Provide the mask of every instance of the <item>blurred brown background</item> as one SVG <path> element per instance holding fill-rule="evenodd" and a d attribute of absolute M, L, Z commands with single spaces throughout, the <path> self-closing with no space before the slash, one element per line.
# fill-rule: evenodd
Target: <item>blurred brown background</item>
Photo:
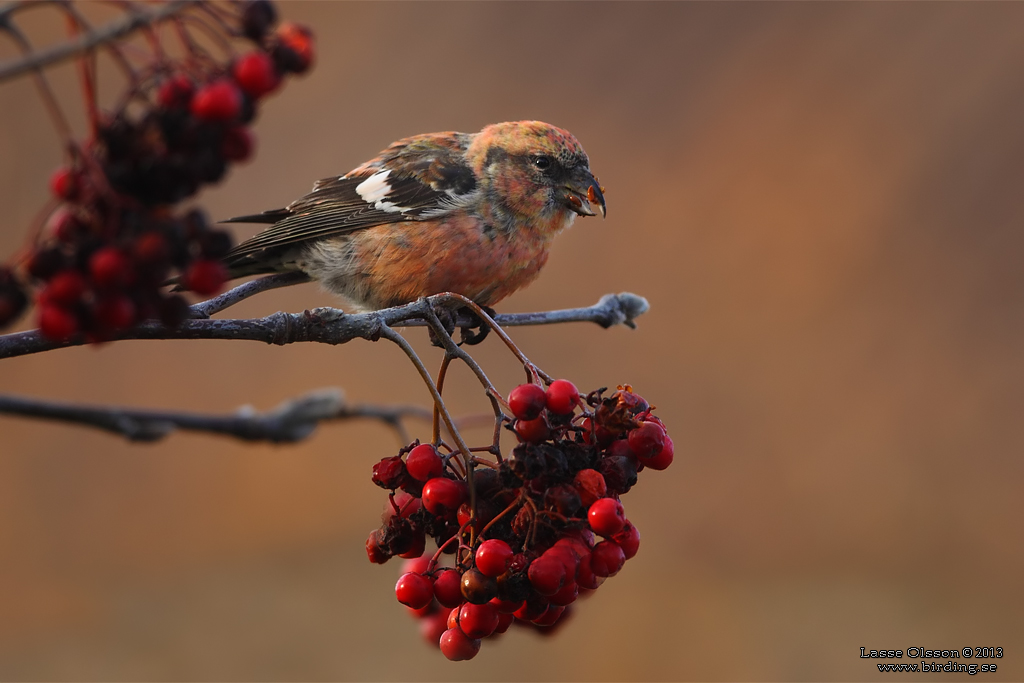
<path fill-rule="evenodd" d="M 605 293 L 629 290 L 648 297 L 653 307 L 636 331 L 581 325 L 514 330 L 514 337 L 539 365 L 588 389 L 629 381 L 657 405 L 677 444 L 676 465 L 661 474 L 646 472 L 623 502 L 644 536 L 640 554 L 579 609 L 574 621 L 550 642 L 516 630 L 468 663 L 451 664 L 426 646 L 391 592 L 398 565 L 370 566 L 362 547 L 385 498 L 369 481 L 370 465 L 396 448 L 394 434 L 370 422 L 329 426 L 301 445 L 271 448 L 185 434 L 146 447 L 84 429 L 0 417 L 0 679 L 444 680 L 893 679 L 857 656 L 860 648 L 1002 646 L 1007 654 L 987 680 L 1020 680 L 1024 674 L 1022 487 L 1024 483 L 1024 201 L 1024 4 L 284 3 L 281 13 L 314 26 L 319 38 L 316 70 L 266 103 L 258 123 L 259 156 L 198 199 L 214 217 L 280 207 L 308 190 L 314 179 L 347 171 L 402 135 L 446 129 L 474 131 L 491 122 L 535 117 L 570 129 L 583 142 L 608 192 L 609 218 L 581 221 L 558 241 L 541 280 L 499 306 L 510 313 L 590 304 Z M 398 349 L 385 343 L 278 348 L 246 343 L 127 342 L 8 360 L 0 372 L 0 391 L 96 403 L 225 412 L 248 402 L 262 409 L 315 387 L 342 386 L 355 401 L 427 404 L 427 394 Z M 13 253 L 47 196 L 46 179 L 61 157 L 51 128 L 27 79 L 0 86 L 0 195 L 5 212 L 0 255 Z M 336 303 L 309 285 L 264 295 L 235 310 L 240 317 Z M 493 337 L 476 355 L 505 391 L 521 374 Z M 451 399 L 461 414 L 487 409 L 463 371 Z M 434 365 L 438 358 L 417 331 L 409 335 Z M 71 69 L 53 70 L 57 85 L 70 93 Z"/>

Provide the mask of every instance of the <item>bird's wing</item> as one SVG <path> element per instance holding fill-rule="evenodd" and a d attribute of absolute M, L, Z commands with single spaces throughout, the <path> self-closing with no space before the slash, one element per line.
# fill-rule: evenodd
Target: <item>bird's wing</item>
<path fill-rule="evenodd" d="M 283 209 L 232 219 L 226 222 L 274 223 L 271 227 L 235 247 L 224 260 L 229 264 L 262 251 L 310 240 L 344 234 L 379 225 L 436 217 L 466 204 L 478 189 L 472 169 L 466 165 L 464 154 L 469 135 L 447 133 L 419 136 L 394 143 L 378 157 L 343 176 L 323 179 L 316 183 L 312 192 Z"/>

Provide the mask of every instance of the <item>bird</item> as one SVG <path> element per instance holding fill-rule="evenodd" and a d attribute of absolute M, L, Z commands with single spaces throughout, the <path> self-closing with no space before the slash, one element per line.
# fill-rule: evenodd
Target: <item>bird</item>
<path fill-rule="evenodd" d="M 234 247 L 222 260 L 229 279 L 261 274 L 300 271 L 349 303 L 356 313 L 407 304 L 420 298 L 444 292 L 456 292 L 488 308 L 536 279 L 546 262 L 554 237 L 573 224 L 575 217 L 606 216 L 604 189 L 591 171 L 588 155 L 568 130 L 535 120 L 490 124 L 477 133 L 444 132 L 416 135 L 393 142 L 376 157 L 344 175 L 317 180 L 311 192 L 283 208 L 235 218 L 223 222 L 271 224 L 268 228 Z"/>

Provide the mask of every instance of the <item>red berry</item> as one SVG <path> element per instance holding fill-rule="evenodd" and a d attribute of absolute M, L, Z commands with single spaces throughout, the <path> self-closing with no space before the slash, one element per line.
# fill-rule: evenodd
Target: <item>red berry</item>
<path fill-rule="evenodd" d="M 419 619 L 438 612 L 442 611 L 438 603 L 431 598 L 430 602 L 422 608 L 415 609 L 407 606 L 407 612 L 411 617 Z"/>
<path fill-rule="evenodd" d="M 241 89 L 255 100 L 275 90 L 280 85 L 281 77 L 277 70 L 273 61 L 267 53 L 262 51 L 254 51 L 243 56 L 235 62 L 232 71 L 234 77 Z"/>
<path fill-rule="evenodd" d="M 481 543 L 475 554 L 476 567 L 486 576 L 497 577 L 506 572 L 511 562 L 513 552 L 510 546 L 505 541 L 498 539 L 490 539 Z"/>
<path fill-rule="evenodd" d="M 221 79 L 206 85 L 199 90 L 192 99 L 190 109 L 192 114 L 200 120 L 225 122 L 237 119 L 241 113 L 242 105 L 242 95 L 233 82 L 227 79 Z"/>
<path fill-rule="evenodd" d="M 556 624 L 565 612 L 566 607 L 553 604 L 541 615 L 532 621 L 536 626 L 550 627 Z"/>
<path fill-rule="evenodd" d="M 296 73 L 303 73 L 311 66 L 314 54 L 312 32 L 307 27 L 289 22 L 280 25 L 276 32 L 277 43 L 274 53 L 275 61 L 283 70 Z"/>
<path fill-rule="evenodd" d="M 102 328 L 112 331 L 122 330 L 132 326 L 136 319 L 136 306 L 129 297 L 121 294 L 114 294 L 110 296 L 104 296 L 96 301 L 93 311 L 96 320 Z"/>
<path fill-rule="evenodd" d="M 499 613 L 499 618 L 498 625 L 491 636 L 496 635 L 506 632 L 515 619 L 513 613 Z"/>
<path fill-rule="evenodd" d="M 596 533 L 603 536 L 611 536 L 620 531 L 626 523 L 623 506 L 620 501 L 613 498 L 600 498 L 589 507 L 587 517 L 590 528 Z"/>
<path fill-rule="evenodd" d="M 468 501 L 461 504 L 457 512 L 457 520 L 460 527 L 466 524 L 470 521 L 472 514 L 472 509 Z"/>
<path fill-rule="evenodd" d="M 654 470 L 664 470 L 672 463 L 674 456 L 674 445 L 671 438 L 666 433 L 663 447 L 656 455 L 645 458 L 639 458 L 640 463 Z"/>
<path fill-rule="evenodd" d="M 74 314 L 58 306 L 52 304 L 48 304 L 41 307 L 39 313 L 39 328 L 43 336 L 55 341 L 65 341 L 79 331 L 79 322 Z"/>
<path fill-rule="evenodd" d="M 406 467 L 409 474 L 417 480 L 425 482 L 432 478 L 440 476 L 444 468 L 442 459 L 434 447 L 430 444 L 420 444 L 411 450 L 406 457 Z"/>
<path fill-rule="evenodd" d="M 394 495 L 394 505 L 389 501 L 385 506 L 385 510 L 389 516 L 394 516 L 395 511 L 396 504 L 398 508 L 398 513 L 403 519 L 407 519 L 413 514 L 419 510 L 421 506 L 421 500 L 404 491 L 397 491 Z"/>
<path fill-rule="evenodd" d="M 564 579 L 563 586 L 574 581 L 577 573 L 579 561 L 579 557 L 573 548 L 557 545 L 542 553 L 542 557 L 552 557 L 561 562 L 564 570 Z"/>
<path fill-rule="evenodd" d="M 534 420 L 540 415 L 546 404 L 546 394 L 543 388 L 535 384 L 530 383 L 517 386 L 510 392 L 508 401 L 511 412 L 518 420 Z"/>
<path fill-rule="evenodd" d="M 667 434 L 664 428 L 656 422 L 650 421 L 644 421 L 636 428 L 630 431 L 628 435 L 628 445 L 638 459 L 650 458 L 657 455 L 663 448 Z"/>
<path fill-rule="evenodd" d="M 518 610 L 523 606 L 524 600 L 519 600 L 513 601 L 507 600 L 503 600 L 499 598 L 495 598 L 491 600 L 490 604 L 494 605 L 499 614 L 512 614 Z"/>
<path fill-rule="evenodd" d="M 551 607 L 550 603 L 544 598 L 539 596 L 531 596 L 514 615 L 516 618 L 525 622 L 531 622 L 540 617 Z"/>
<path fill-rule="evenodd" d="M 427 554 L 406 559 L 402 564 L 401 571 L 403 574 L 411 572 L 418 574 L 426 574 L 429 567 L 431 555 Z"/>
<path fill-rule="evenodd" d="M 131 264 L 129 260 L 121 250 L 116 247 L 108 246 L 100 249 L 93 253 L 89 261 L 89 269 L 91 278 L 96 287 L 107 288 L 115 288 L 126 284 L 132 279 Z"/>
<path fill-rule="evenodd" d="M 557 592 L 562 586 L 566 578 L 565 566 L 560 558 L 545 553 L 530 564 L 528 571 L 528 578 L 535 591 L 542 596 L 550 596 Z"/>
<path fill-rule="evenodd" d="M 49 223 L 50 229 L 58 241 L 65 243 L 73 243 L 85 233 L 85 227 L 76 215 L 71 211 L 65 208 L 61 208 L 54 212 L 49 219 Z"/>
<path fill-rule="evenodd" d="M 603 475 L 599 472 L 593 469 L 583 469 L 578 472 L 574 478 L 573 485 L 579 495 L 581 500 L 581 504 L 588 507 L 597 500 L 604 497 L 607 492 L 607 487 Z"/>
<path fill-rule="evenodd" d="M 426 482 L 423 487 L 422 502 L 423 506 L 431 513 L 438 516 L 444 516 L 455 513 L 468 496 L 468 492 L 464 483 L 441 477 L 435 477 Z"/>
<path fill-rule="evenodd" d="M 251 158 L 255 145 L 255 137 L 248 127 L 241 125 L 234 125 L 226 131 L 221 144 L 221 154 L 227 161 L 243 162 Z"/>
<path fill-rule="evenodd" d="M 575 572 L 575 565 L 578 563 L 579 559 L 590 552 L 590 545 L 580 537 L 570 537 L 566 536 L 559 539 L 554 545 L 552 549 L 564 549 L 569 551 L 574 555 L 576 559 L 574 563 L 573 569 Z"/>
<path fill-rule="evenodd" d="M 514 427 L 516 434 L 522 441 L 532 443 L 539 443 L 546 440 L 551 437 L 551 432 L 544 417 L 544 415 L 532 420 L 517 420 Z"/>
<path fill-rule="evenodd" d="M 489 602 L 482 604 L 465 603 L 461 608 L 458 619 L 459 626 L 469 638 L 478 639 L 491 635 L 498 625 L 499 615 L 497 608 Z"/>
<path fill-rule="evenodd" d="M 79 302 L 86 289 L 87 284 L 84 277 L 77 270 L 65 270 L 55 275 L 51 278 L 41 296 L 45 300 L 62 306 L 69 307 Z"/>
<path fill-rule="evenodd" d="M 581 425 L 583 429 L 582 435 L 586 444 L 593 444 L 595 435 L 599 446 L 604 447 L 613 441 L 616 437 L 615 433 L 599 423 L 595 427 L 591 418 L 586 418 Z"/>
<path fill-rule="evenodd" d="M 546 394 L 546 406 L 548 410 L 555 414 L 564 415 L 572 413 L 579 401 L 579 393 L 574 384 L 566 380 L 555 380 L 548 388 Z"/>
<path fill-rule="evenodd" d="M 433 588 L 432 581 L 424 575 L 408 572 L 400 577 L 395 588 L 396 596 L 399 602 L 414 609 L 419 609 L 428 605 L 433 599 Z"/>
<path fill-rule="evenodd" d="M 576 582 L 581 589 L 585 589 L 592 590 L 598 588 L 604 580 L 604 577 L 600 577 L 595 574 L 591 566 L 591 561 L 592 553 L 588 552 L 581 558 L 576 578 Z"/>
<path fill-rule="evenodd" d="M 440 636 L 439 646 L 445 657 L 452 661 L 462 661 L 472 659 L 479 652 L 480 646 L 480 640 L 470 638 L 459 628 L 449 628 Z"/>
<path fill-rule="evenodd" d="M 625 561 L 625 556 L 623 550 L 618 544 L 611 540 L 606 540 L 595 545 L 591 553 L 590 561 L 591 569 L 596 576 L 614 576 L 622 567 Z"/>
<path fill-rule="evenodd" d="M 207 259 L 197 259 L 190 264 L 183 277 L 183 284 L 190 290 L 201 295 L 211 295 L 220 291 L 227 280 L 227 271 L 221 262 Z"/>
<path fill-rule="evenodd" d="M 575 581 L 569 582 L 567 581 L 560 590 L 548 598 L 552 605 L 565 606 L 570 604 L 576 600 L 579 592 L 577 583 Z"/>
<path fill-rule="evenodd" d="M 75 171 L 65 167 L 57 169 L 51 176 L 50 181 L 50 189 L 54 196 L 64 201 L 73 201 L 78 197 L 81 184 L 79 174 Z"/>
<path fill-rule="evenodd" d="M 145 233 L 137 238 L 134 243 L 132 248 L 132 252 L 136 260 L 142 264 L 151 265 L 158 265 L 163 263 L 169 258 L 170 252 L 166 238 L 160 232 L 154 231 L 150 231 Z"/>
<path fill-rule="evenodd" d="M 193 82 L 183 74 L 176 74 L 161 83 L 157 92 L 157 100 L 159 105 L 165 109 L 186 109 L 191 102 L 195 89 Z"/>
<path fill-rule="evenodd" d="M 637 554 L 640 542 L 640 535 L 638 530 L 632 523 L 627 520 L 623 528 L 611 538 L 622 548 L 626 560 L 631 559 Z"/>
<path fill-rule="evenodd" d="M 605 453 L 606 457 L 615 457 L 620 456 L 629 458 L 636 461 L 636 456 L 632 449 L 630 448 L 628 439 L 622 438 L 624 439 L 618 439 L 608 444 Z"/>
<path fill-rule="evenodd" d="M 419 530 L 419 532 L 414 534 L 411 540 L 411 544 L 406 551 L 399 553 L 399 556 L 405 558 L 417 558 L 424 552 L 426 545 L 425 531 Z"/>
<path fill-rule="evenodd" d="M 461 576 L 457 570 L 448 568 L 439 571 L 436 575 L 433 588 L 435 597 L 442 606 L 450 608 L 458 607 L 463 602 L 463 598 L 461 590 Z"/>
<path fill-rule="evenodd" d="M 372 467 L 372 472 L 371 479 L 373 483 L 383 488 L 393 490 L 398 488 L 406 478 L 407 474 L 404 462 L 400 456 L 390 456 L 382 459 Z M 393 509 L 389 504 L 388 508 Z"/>
<path fill-rule="evenodd" d="M 420 634 L 428 644 L 437 647 L 441 636 L 447 628 L 447 614 L 444 610 L 440 610 L 431 614 L 425 616 L 420 623 Z"/>

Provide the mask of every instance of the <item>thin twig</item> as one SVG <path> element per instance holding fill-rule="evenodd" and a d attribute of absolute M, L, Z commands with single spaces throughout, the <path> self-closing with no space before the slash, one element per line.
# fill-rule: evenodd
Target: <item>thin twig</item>
<path fill-rule="evenodd" d="M 411 441 L 402 424 L 403 418 L 430 419 L 431 411 L 413 406 L 348 405 L 341 390 L 332 388 L 314 391 L 282 403 L 270 411 L 258 413 L 249 405 L 229 415 L 209 415 L 197 413 L 144 410 L 130 408 L 93 406 L 46 401 L 34 398 L 0 395 L 0 413 L 85 425 L 114 433 L 133 441 L 151 442 L 161 440 L 175 430 L 183 430 L 219 434 L 249 441 L 267 441 L 277 443 L 295 442 L 307 438 L 321 422 L 362 418 L 380 420 L 394 428 L 403 444 Z"/>
<path fill-rule="evenodd" d="M 262 318 L 248 319 L 188 319 L 176 328 L 168 328 L 155 321 L 147 321 L 118 335 L 117 340 L 221 339 L 258 341 L 279 345 L 302 342 L 341 344 L 356 339 L 375 341 L 380 338 L 382 327 L 410 327 L 427 325 L 428 311 L 435 305 L 450 305 L 454 302 L 450 295 L 440 294 L 401 306 L 361 314 L 347 314 L 335 308 L 321 308 L 294 314 L 279 312 Z M 494 321 L 503 327 L 571 322 L 594 322 L 606 328 L 619 323 L 634 327 L 633 320 L 648 310 L 649 306 L 645 298 L 629 293 L 606 295 L 594 306 L 541 313 L 508 314 L 495 316 Z M 0 335 L 0 359 L 83 345 L 89 343 L 82 335 L 65 341 L 49 340 L 37 330 Z M 456 320 L 456 326 L 469 326 L 475 322 L 468 317 Z"/>
<path fill-rule="evenodd" d="M 82 35 L 74 40 L 58 44 L 46 49 L 38 50 L 19 58 L 0 65 L 0 82 L 4 81 L 76 56 L 105 43 L 122 38 L 141 28 L 177 15 L 199 0 L 173 0 L 148 11 L 134 11 L 122 18 Z M 0 9 L 0 25 L 5 24 L 12 9 L 8 6 Z"/>
<path fill-rule="evenodd" d="M 309 281 L 309 277 L 300 271 L 277 274 L 249 281 L 209 300 L 195 304 L 191 307 L 192 313 L 190 317 L 199 319 L 208 318 L 250 297 L 263 292 Z"/>

